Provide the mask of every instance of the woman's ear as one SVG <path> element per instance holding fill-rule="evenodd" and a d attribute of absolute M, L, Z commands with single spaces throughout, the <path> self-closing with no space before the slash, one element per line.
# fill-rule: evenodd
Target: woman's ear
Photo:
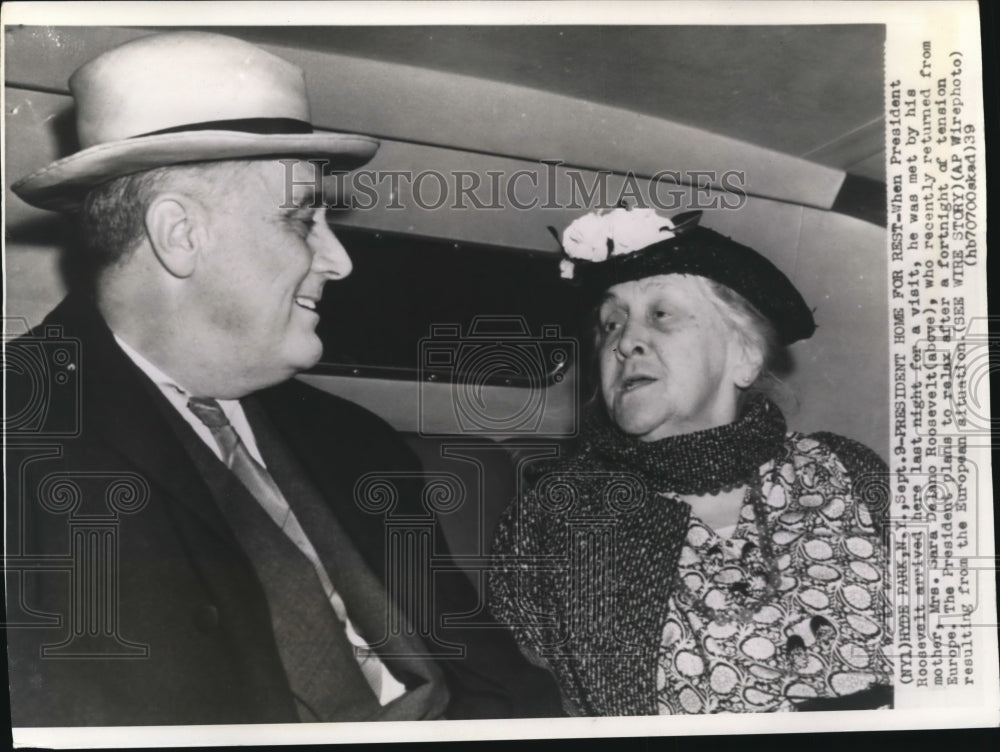
<path fill-rule="evenodd" d="M 153 251 L 162 266 L 172 275 L 179 278 L 185 278 L 191 275 L 196 267 L 199 254 L 203 252 L 207 237 L 205 212 L 201 206 L 190 197 L 179 193 L 164 193 L 155 197 L 147 209 L 145 216 L 146 232 Z"/>
<path fill-rule="evenodd" d="M 763 354 L 759 348 L 751 344 L 742 336 L 733 336 L 731 343 L 733 355 L 731 374 L 735 385 L 738 389 L 747 389 L 757 380 L 764 366 L 764 359 Z"/>

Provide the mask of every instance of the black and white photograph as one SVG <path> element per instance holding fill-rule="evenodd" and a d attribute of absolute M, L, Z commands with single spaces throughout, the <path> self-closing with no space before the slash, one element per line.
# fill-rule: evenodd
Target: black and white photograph
<path fill-rule="evenodd" d="M 990 726 L 1000 724 L 991 463 L 982 75 L 976 3 L 558 3 L 288 3 L 280 12 L 254 3 L 155 4 L 11 3 L 4 6 L 4 278 L 5 627 L 13 741 L 33 746 L 127 744 L 115 729 L 156 728 L 160 743 L 241 744 L 699 734 Z"/>

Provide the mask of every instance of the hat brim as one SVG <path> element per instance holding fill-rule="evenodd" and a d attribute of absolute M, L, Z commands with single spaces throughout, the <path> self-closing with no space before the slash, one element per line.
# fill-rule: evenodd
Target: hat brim
<path fill-rule="evenodd" d="M 54 211 L 71 212 L 78 209 L 87 190 L 111 179 L 160 167 L 191 162 L 232 160 L 271 157 L 289 157 L 324 158 L 328 160 L 325 171 L 354 169 L 368 162 L 378 150 L 379 141 L 365 136 L 324 132 L 305 134 L 251 134 L 232 131 L 195 131 L 147 136 L 96 145 L 63 158 L 11 185 L 14 193 L 33 206 Z"/>
<path fill-rule="evenodd" d="M 772 262 L 755 250 L 707 228 L 696 227 L 680 235 L 654 244 L 632 253 L 615 256 L 599 263 L 575 260 L 576 272 L 572 283 L 580 289 L 582 305 L 595 306 L 606 291 L 616 284 L 661 275 L 678 274 L 702 276 L 715 281 L 740 294 L 772 323 L 782 345 L 811 337 L 817 327 L 812 312 L 793 283 Z"/>

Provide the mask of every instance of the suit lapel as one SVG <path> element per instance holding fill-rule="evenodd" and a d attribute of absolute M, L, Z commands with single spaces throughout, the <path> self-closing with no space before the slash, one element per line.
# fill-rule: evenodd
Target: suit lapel
<path fill-rule="evenodd" d="M 388 468 L 404 469 L 402 464 L 397 465 L 393 458 L 383 456 L 384 444 L 369 437 L 356 421 L 357 408 L 316 414 L 312 411 L 315 405 L 303 403 L 303 389 L 309 389 L 293 380 L 256 393 L 252 397 L 298 463 L 322 494 L 331 510 L 372 571 L 384 582 L 386 564 L 384 559 L 385 531 L 382 516 L 364 512 L 352 497 L 355 480 L 369 471 Z"/>
<path fill-rule="evenodd" d="M 112 448 L 131 463 L 150 483 L 161 488 L 175 501 L 187 508 L 232 545 L 237 545 L 223 517 L 212 501 L 209 491 L 162 412 L 174 409 L 159 391 L 122 351 L 93 303 L 74 293 L 45 319 L 45 326 L 62 325 L 65 336 L 80 339 L 81 423 L 84 437 L 88 438 L 96 432 Z"/>
<path fill-rule="evenodd" d="M 269 417 L 254 397 L 241 401 L 269 470 L 281 488 L 290 506 L 309 538 L 336 588 L 346 603 L 351 620 L 365 639 L 374 644 L 382 660 L 410 689 L 421 685 L 441 685 L 441 671 L 426 657 L 429 652 L 411 624 L 394 634 L 389 624 L 401 624 L 409 618 L 388 597 L 383 584 L 371 570 L 342 526 L 334 510 L 347 508 L 334 488 L 319 489 L 316 482 L 287 450 Z M 437 686 L 430 696 L 420 701 L 433 705 L 441 701 L 441 686 Z"/>

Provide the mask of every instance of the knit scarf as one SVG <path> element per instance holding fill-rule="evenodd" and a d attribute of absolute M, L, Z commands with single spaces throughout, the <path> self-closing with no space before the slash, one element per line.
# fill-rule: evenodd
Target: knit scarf
<path fill-rule="evenodd" d="M 733 423 L 709 429 L 649 442 L 627 435 L 614 426 L 603 409 L 592 410 L 585 419 L 581 434 L 580 459 L 586 462 L 593 461 L 610 468 L 634 472 L 650 483 L 650 488 L 682 494 L 698 494 L 715 493 L 738 486 L 750 480 L 763 464 L 777 456 L 783 445 L 786 429 L 785 419 L 777 406 L 760 394 L 748 398 L 738 419 Z"/>

